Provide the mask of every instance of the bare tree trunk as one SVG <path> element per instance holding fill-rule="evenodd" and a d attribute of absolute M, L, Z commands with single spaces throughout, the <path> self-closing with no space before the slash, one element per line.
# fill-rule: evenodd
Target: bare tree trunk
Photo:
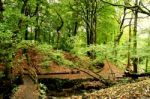
<path fill-rule="evenodd" d="M 92 24 L 93 30 L 93 44 L 96 44 L 96 40 L 97 28 L 97 0 L 93 0 L 92 10 L 94 10 L 92 12 L 93 16 L 92 21 L 93 19 L 93 26 Z"/>
<path fill-rule="evenodd" d="M 137 53 L 137 42 L 136 38 L 137 34 L 137 26 L 138 12 L 138 8 L 136 8 L 134 12 L 134 35 L 133 33 L 134 39 L 133 38 L 134 42 L 133 40 L 133 45 L 134 55 L 138 54 Z M 133 69 L 134 73 L 137 73 L 137 71 L 138 59 L 139 58 L 135 57 L 133 59 Z M 135 1 L 135 6 L 139 5 L 138 4 L 138 0 Z"/>
<path fill-rule="evenodd" d="M 148 69 L 149 57 L 147 55 L 146 59 L 146 63 L 145 72 L 149 71 L 148 70 Z"/>
<path fill-rule="evenodd" d="M 86 25 L 86 29 L 87 41 L 87 46 L 90 46 L 92 44 L 96 44 L 96 34 L 97 30 L 96 32 L 97 28 L 97 0 L 86 0 L 88 1 L 83 3 L 85 3 L 85 13 L 84 18 L 85 16 L 84 20 Z M 92 59 L 95 58 L 94 51 L 92 50 L 93 51 L 89 51 L 87 52 L 88 56 L 90 56 Z"/>
<path fill-rule="evenodd" d="M 89 46 L 91 44 L 96 44 L 96 36 L 97 22 L 97 0 L 94 0 L 90 1 L 92 0 L 87 0 L 85 3 L 84 1 L 85 5 L 85 16 L 84 14 L 85 20 L 84 19 L 86 26 L 87 40 L 87 45 Z"/>
<path fill-rule="evenodd" d="M 58 26 L 56 30 L 57 36 L 57 43 L 56 41 L 57 45 L 56 47 L 58 50 L 59 46 L 60 37 L 61 33 L 60 35 L 61 32 L 60 32 L 64 24 L 63 18 L 61 16 L 58 12 L 56 12 L 58 16 L 59 17 L 61 22 L 60 25 L 61 26 Z"/>
<path fill-rule="evenodd" d="M 90 13 L 89 12 L 89 7 L 88 9 L 89 5 L 89 1 L 87 1 L 86 6 L 86 10 L 85 19 L 86 23 L 85 21 L 86 25 L 86 30 L 87 40 L 87 44 L 89 47 L 90 43 L 90 30 L 89 21 L 89 17 Z"/>
<path fill-rule="evenodd" d="M 39 6 L 40 6 L 38 2 L 37 1 L 35 13 L 36 17 L 36 24 L 35 31 L 35 35 L 34 39 L 37 40 L 39 39 L 40 28 L 39 25 L 39 13 L 38 15 L 39 10 Z"/>
<path fill-rule="evenodd" d="M 79 22 L 78 24 L 78 19 L 79 15 L 77 14 L 79 14 L 78 10 L 79 0 L 74 0 L 74 3 L 77 7 L 76 11 L 73 13 L 73 16 L 75 20 L 74 21 L 73 34 L 74 37 L 77 33 L 78 29 Z"/>
<path fill-rule="evenodd" d="M 125 21 L 126 14 L 126 10 L 128 9 L 124 8 L 124 12 L 122 20 L 120 23 L 119 33 L 117 37 L 116 38 L 115 43 L 116 41 L 116 45 L 118 45 L 123 34 L 123 28 L 124 30 L 123 25 Z"/>

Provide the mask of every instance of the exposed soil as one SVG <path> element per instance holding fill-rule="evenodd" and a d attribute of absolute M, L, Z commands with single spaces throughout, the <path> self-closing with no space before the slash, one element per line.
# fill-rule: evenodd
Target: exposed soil
<path fill-rule="evenodd" d="M 15 76 L 22 74 L 20 73 L 25 73 L 32 69 L 34 71 L 38 73 L 40 68 L 41 68 L 39 64 L 43 61 L 43 58 L 44 56 L 36 51 L 35 49 L 29 49 L 31 50 L 27 50 L 27 54 L 29 59 L 28 63 L 27 60 L 23 52 L 23 50 L 20 50 L 16 53 L 15 58 L 13 62 L 13 70 L 12 68 L 13 73 L 11 73 Z"/>
<path fill-rule="evenodd" d="M 107 78 L 112 80 L 119 77 L 123 77 L 123 73 L 124 74 L 123 70 L 122 70 L 118 68 L 116 68 L 118 67 L 105 60 L 104 62 L 104 66 L 100 72 L 101 73 L 99 73 L 102 77 Z"/>

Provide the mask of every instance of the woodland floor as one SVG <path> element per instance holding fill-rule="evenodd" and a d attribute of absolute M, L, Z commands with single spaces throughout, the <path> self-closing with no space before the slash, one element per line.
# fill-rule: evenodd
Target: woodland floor
<path fill-rule="evenodd" d="M 84 93 L 83 95 L 68 97 L 58 97 L 60 98 L 55 97 L 55 98 L 53 97 L 52 99 L 150 99 L 150 80 L 145 80 L 143 81 L 132 83 L 127 84 L 123 85 L 116 85 L 112 87 L 104 89 L 101 89 L 101 90 L 90 93 Z"/>

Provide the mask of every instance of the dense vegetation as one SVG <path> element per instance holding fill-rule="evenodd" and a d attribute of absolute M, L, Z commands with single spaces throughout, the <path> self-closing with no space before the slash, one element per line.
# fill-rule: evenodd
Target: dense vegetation
<path fill-rule="evenodd" d="M 150 25 L 148 24 L 149 20 L 150 13 L 149 4 L 150 0 L 0 0 L 0 84 L 9 81 L 16 84 L 15 80 L 19 77 L 23 75 L 21 67 L 27 66 L 31 67 L 35 69 L 39 66 L 43 68 L 50 68 L 48 67 L 55 63 L 59 65 L 69 68 L 75 68 L 79 69 L 82 68 L 90 70 L 97 75 L 95 78 L 100 80 L 102 82 L 106 82 L 103 78 L 99 78 L 97 65 L 102 66 L 106 63 L 103 62 L 108 61 L 124 71 L 126 70 L 132 74 L 146 73 L 150 73 L 150 28 L 149 30 Z M 37 82 L 37 76 L 39 72 L 29 69 L 30 74 L 34 75 L 35 82 Z M 70 58 L 64 55 L 69 55 Z M 23 62 L 24 59 L 27 63 Z M 34 58 L 37 58 L 36 62 Z M 16 76 L 16 71 L 17 72 L 17 78 Z"/>

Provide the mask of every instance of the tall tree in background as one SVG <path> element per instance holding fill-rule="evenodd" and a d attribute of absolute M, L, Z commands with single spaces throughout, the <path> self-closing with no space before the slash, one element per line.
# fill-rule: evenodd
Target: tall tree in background
<path fill-rule="evenodd" d="M 78 1 L 80 0 L 74 0 L 74 6 L 77 8 L 75 10 L 73 9 L 74 10 L 72 16 L 74 17 L 74 21 L 73 24 L 74 22 L 73 31 L 73 35 L 75 36 L 77 34 L 79 26 L 79 8 L 78 7 L 80 2 Z"/>
<path fill-rule="evenodd" d="M 82 3 L 79 5 L 81 7 L 81 11 L 83 14 L 83 18 L 85 25 L 86 33 L 87 37 L 86 35 L 87 39 L 87 45 L 89 46 L 91 44 L 96 44 L 96 40 L 97 26 L 97 12 L 98 0 L 81 0 Z"/>
<path fill-rule="evenodd" d="M 2 0 L 0 0 L 0 22 L 3 18 L 3 13 L 4 9 Z"/>
<path fill-rule="evenodd" d="M 39 39 L 40 31 L 40 27 L 39 16 L 40 2 L 42 1 L 38 0 L 40 1 L 36 1 L 36 8 L 34 12 L 35 17 L 36 15 L 36 20 L 35 33 L 34 39 L 36 40 Z"/>
<path fill-rule="evenodd" d="M 134 55 L 138 54 L 137 53 L 137 25 L 138 13 L 138 9 L 139 8 L 135 7 L 134 14 L 134 24 L 133 37 L 133 45 Z M 133 59 L 133 67 L 134 73 L 138 73 L 137 72 L 138 58 L 135 56 Z M 135 0 L 135 6 L 138 6 L 139 1 L 137 0 Z"/>

